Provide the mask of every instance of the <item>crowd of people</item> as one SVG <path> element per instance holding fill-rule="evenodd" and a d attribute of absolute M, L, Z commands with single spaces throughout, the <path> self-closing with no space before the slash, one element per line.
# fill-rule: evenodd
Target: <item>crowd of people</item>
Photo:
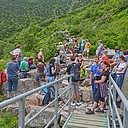
<path fill-rule="evenodd" d="M 54 57 L 51 58 L 47 67 L 44 61 L 45 59 L 43 54 L 43 50 L 41 47 L 40 51 L 37 56 L 38 56 L 38 63 L 39 64 L 35 65 L 34 60 L 34 58 L 27 59 L 26 57 L 22 57 L 22 52 L 20 48 L 20 45 L 16 45 L 16 49 L 14 51 L 10 52 L 13 56 L 11 62 L 7 63 L 8 86 L 7 98 L 9 99 L 10 97 L 10 93 L 13 93 L 13 96 L 16 96 L 18 81 L 18 74 L 20 71 L 21 75 L 21 78 L 26 78 L 27 76 L 27 72 L 32 69 L 37 69 L 37 73 L 36 79 L 40 82 L 41 86 L 46 84 L 46 82 L 45 78 L 48 77 L 48 82 L 52 82 L 56 79 L 60 79 L 60 66 L 61 64 L 65 64 L 67 65 L 67 69 L 66 71 L 68 75 L 70 74 L 74 74 L 72 81 L 71 89 L 72 91 L 72 101 L 71 105 L 74 106 L 76 105 L 79 106 L 83 103 L 80 102 L 80 90 L 79 88 L 80 84 L 79 84 L 81 77 L 82 76 L 86 77 L 87 76 L 87 72 L 86 67 L 84 64 L 85 59 L 84 61 L 85 56 L 88 60 L 91 44 L 87 38 L 86 41 L 83 37 L 80 44 L 77 39 L 73 39 L 68 42 L 64 40 L 64 43 L 60 42 L 59 41 L 59 45 L 57 49 L 57 53 L 55 53 Z M 92 107 L 85 113 L 88 114 L 94 114 L 94 112 L 99 104 L 99 108 L 95 111 L 104 113 L 105 104 L 108 97 L 108 84 L 109 74 L 111 74 L 116 83 L 120 89 L 121 89 L 123 82 L 124 76 L 127 68 L 128 56 L 128 49 L 123 52 L 119 48 L 115 48 L 115 57 L 114 55 L 111 59 L 107 56 L 108 50 L 107 46 L 103 46 L 102 40 L 98 40 L 98 45 L 94 58 L 93 64 L 91 65 L 90 80 L 90 86 L 92 86 Z M 51 88 L 50 88 L 44 89 L 36 94 L 38 101 L 38 105 L 41 105 L 39 100 L 43 100 L 45 95 L 46 95 L 49 90 L 50 89 L 54 92 L 54 87 L 53 87 Z M 66 54 L 70 52 L 72 55 L 70 58 L 70 63 L 67 64 L 66 58 Z M 116 98 L 119 99 L 117 94 Z"/>

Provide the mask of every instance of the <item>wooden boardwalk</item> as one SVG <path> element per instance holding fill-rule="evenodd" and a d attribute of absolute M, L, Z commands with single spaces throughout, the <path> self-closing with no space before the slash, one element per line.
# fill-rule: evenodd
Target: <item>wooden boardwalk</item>
<path fill-rule="evenodd" d="M 97 114 L 99 113 L 91 115 L 90 115 L 79 113 L 73 113 L 69 119 L 65 126 L 65 128 L 107 128 L 107 114 Z"/>

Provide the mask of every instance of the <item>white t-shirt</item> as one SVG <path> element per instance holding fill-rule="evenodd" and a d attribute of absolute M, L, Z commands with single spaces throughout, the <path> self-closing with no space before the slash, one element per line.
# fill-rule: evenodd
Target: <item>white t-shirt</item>
<path fill-rule="evenodd" d="M 122 73 L 124 73 L 127 67 L 127 64 L 125 62 L 121 62 L 118 67 L 118 69 L 123 68 L 123 70 L 122 71 L 118 71 L 116 72 L 117 74 Z"/>
<path fill-rule="evenodd" d="M 19 48 L 17 48 L 10 53 L 15 56 L 19 54 L 21 51 Z"/>

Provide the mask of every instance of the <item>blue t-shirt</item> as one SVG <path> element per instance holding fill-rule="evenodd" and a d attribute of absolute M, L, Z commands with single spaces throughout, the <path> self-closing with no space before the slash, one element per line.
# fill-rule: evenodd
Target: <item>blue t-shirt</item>
<path fill-rule="evenodd" d="M 7 68 L 8 79 L 10 77 L 18 77 L 18 72 L 19 68 L 18 63 L 14 62 L 8 62 L 6 66 Z"/>
<path fill-rule="evenodd" d="M 97 68 L 100 69 L 101 69 L 101 64 L 98 64 L 97 67 L 93 64 L 91 68 L 91 73 L 92 71 L 94 75 L 97 74 L 95 75 L 100 75 L 100 73 L 97 69 Z"/>
<path fill-rule="evenodd" d="M 49 89 L 45 88 L 41 91 L 47 93 L 49 91 L 47 90 Z M 45 84 L 42 84 L 43 87 Z"/>
<path fill-rule="evenodd" d="M 85 46 L 85 42 L 86 43 L 84 39 L 81 43 L 81 46 Z"/>
<path fill-rule="evenodd" d="M 122 54 L 123 56 L 123 52 L 119 51 L 121 52 L 116 53 L 115 58 L 117 61 L 118 59 L 120 54 L 121 55 Z"/>

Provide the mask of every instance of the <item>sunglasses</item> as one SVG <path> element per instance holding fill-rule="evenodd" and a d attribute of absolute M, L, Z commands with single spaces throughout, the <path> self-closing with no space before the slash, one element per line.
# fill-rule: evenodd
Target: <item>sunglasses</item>
<path fill-rule="evenodd" d="M 108 62 L 105 60 L 104 60 L 100 62 L 108 66 L 109 67 L 110 66 Z"/>

